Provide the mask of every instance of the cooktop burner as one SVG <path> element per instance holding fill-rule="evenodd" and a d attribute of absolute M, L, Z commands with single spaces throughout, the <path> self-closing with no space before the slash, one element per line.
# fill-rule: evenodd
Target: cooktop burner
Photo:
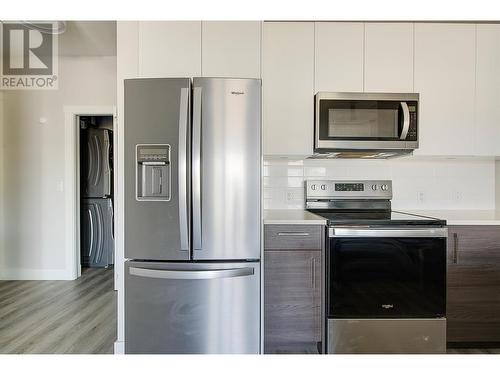
<path fill-rule="evenodd" d="M 398 211 L 339 211 L 317 210 L 307 210 L 327 219 L 329 226 L 338 225 L 420 225 L 439 226 L 446 225 L 446 221 L 435 218 L 422 216 Z"/>

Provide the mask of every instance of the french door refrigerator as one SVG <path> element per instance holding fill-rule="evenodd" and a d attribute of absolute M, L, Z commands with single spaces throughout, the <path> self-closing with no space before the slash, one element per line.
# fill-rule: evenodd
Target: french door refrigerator
<path fill-rule="evenodd" d="M 194 78 L 192 84 L 190 78 L 125 79 L 125 255 L 128 259 L 125 264 L 125 353 L 260 353 L 260 264 L 261 224 L 260 220 L 261 108 L 261 81 L 253 79 Z"/>

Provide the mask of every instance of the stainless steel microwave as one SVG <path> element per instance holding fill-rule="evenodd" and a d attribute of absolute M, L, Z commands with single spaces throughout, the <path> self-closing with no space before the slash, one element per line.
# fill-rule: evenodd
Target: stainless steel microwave
<path fill-rule="evenodd" d="M 388 158 L 409 153 L 418 148 L 418 118 L 419 94 L 413 93 L 342 93 L 320 92 L 315 95 L 315 130 L 314 149 L 315 157 L 378 158 Z"/>

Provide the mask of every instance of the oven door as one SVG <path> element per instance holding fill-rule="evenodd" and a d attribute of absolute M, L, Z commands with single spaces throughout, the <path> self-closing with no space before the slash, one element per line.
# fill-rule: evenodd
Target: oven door
<path fill-rule="evenodd" d="M 434 227 L 430 228 L 405 227 L 399 228 L 362 228 L 334 227 L 329 229 L 329 248 L 327 254 L 328 279 L 327 292 L 327 318 L 429 318 L 444 317 L 446 312 L 446 248 L 447 228 Z"/>
<path fill-rule="evenodd" d="M 345 94 L 325 93 L 317 93 L 316 98 L 316 116 L 315 133 L 316 149 L 401 149 L 417 147 L 417 130 L 416 126 L 417 100 L 407 100 L 404 96 L 396 98 L 393 94 L 360 94 L 349 96 Z"/>

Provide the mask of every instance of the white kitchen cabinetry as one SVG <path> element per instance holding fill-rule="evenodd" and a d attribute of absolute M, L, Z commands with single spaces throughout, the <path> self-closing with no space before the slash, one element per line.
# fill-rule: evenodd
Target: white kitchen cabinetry
<path fill-rule="evenodd" d="M 477 24 L 476 51 L 476 89 L 475 112 L 475 155 L 500 155 L 500 25 L 496 24 Z"/>
<path fill-rule="evenodd" d="M 311 155 L 313 150 L 313 125 L 314 65 L 314 23 L 304 22 L 264 22 L 263 27 L 262 62 L 263 94 L 263 111 L 264 155 L 278 155 L 301 156 Z"/>
<path fill-rule="evenodd" d="M 261 22 L 255 21 L 232 22 L 232 21 L 208 21 L 202 23 L 202 75 L 206 77 L 252 78 L 260 78 L 260 62 Z"/>
<path fill-rule="evenodd" d="M 364 76 L 364 90 L 367 92 L 413 92 L 413 23 L 365 23 L 365 30 Z"/>
<path fill-rule="evenodd" d="M 363 57 L 364 23 L 337 22 L 315 22 L 315 93 L 321 91 L 344 92 L 363 92 Z"/>
<path fill-rule="evenodd" d="M 180 77 L 201 76 L 201 21 L 145 21 L 139 23 L 139 75 L 142 77 Z"/>
<path fill-rule="evenodd" d="M 420 146 L 414 155 L 474 155 L 474 104 L 475 82 L 475 24 L 433 24 L 415 23 L 415 63 L 414 80 L 415 92 L 420 93 L 420 103 L 419 136 Z"/>

